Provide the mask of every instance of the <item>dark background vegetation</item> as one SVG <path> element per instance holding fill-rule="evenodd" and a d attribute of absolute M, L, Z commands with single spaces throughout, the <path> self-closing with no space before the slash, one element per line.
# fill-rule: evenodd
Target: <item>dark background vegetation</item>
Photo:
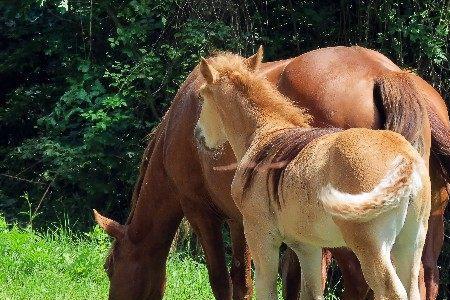
<path fill-rule="evenodd" d="M 446 99 L 450 88 L 449 50 L 450 2 L 441 0 L 370 1 L 330 0 L 324 1 L 258 0 L 73 0 L 11 1 L 2 0 L 0 7 L 0 212 L 13 222 L 29 222 L 31 218 L 36 228 L 69 220 L 81 229 L 92 225 L 90 209 L 95 207 L 122 221 L 126 217 L 141 155 L 146 142 L 146 135 L 160 119 L 179 86 L 200 58 L 217 49 L 228 50 L 246 55 L 252 54 L 260 44 L 264 45 L 266 60 L 287 58 L 316 48 L 337 45 L 362 45 L 382 52 L 403 67 L 414 70 L 434 85 Z M 450 241 L 446 236 L 446 248 L 441 258 L 444 286 L 449 283 Z"/>

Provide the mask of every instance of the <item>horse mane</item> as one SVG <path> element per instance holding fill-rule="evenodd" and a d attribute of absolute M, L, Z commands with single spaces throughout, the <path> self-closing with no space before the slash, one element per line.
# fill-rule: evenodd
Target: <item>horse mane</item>
<path fill-rule="evenodd" d="M 316 139 L 325 135 L 342 131 L 342 129 L 336 128 L 306 128 L 296 127 L 281 130 L 274 138 L 264 144 L 257 153 L 253 156 L 251 164 L 244 170 L 244 184 L 243 189 L 244 193 L 250 188 L 257 172 L 267 170 L 266 184 L 270 197 L 273 198 L 280 209 L 281 205 L 279 194 L 279 187 L 284 174 L 285 168 L 309 143 Z"/>
<path fill-rule="evenodd" d="M 161 122 L 156 125 L 146 137 L 146 140 L 149 140 L 147 146 L 144 151 L 139 169 L 139 175 L 134 187 L 131 201 L 131 205 L 130 212 L 127 219 L 125 224 L 130 224 L 132 220 L 139 198 L 140 192 L 147 169 L 149 164 L 150 158 L 152 154 L 159 136 L 161 132 L 164 128 L 164 121 L 167 114 L 163 118 Z"/>
<path fill-rule="evenodd" d="M 253 108 L 261 111 L 266 115 L 275 115 L 284 119 L 296 126 L 303 127 L 308 127 L 312 118 L 304 109 L 297 106 L 288 98 L 279 92 L 274 85 L 265 78 L 250 70 L 245 62 L 245 58 L 238 55 L 226 52 L 221 52 L 208 59 L 209 62 L 219 74 L 219 80 L 225 77 L 229 79 L 239 92 L 249 101 Z"/>

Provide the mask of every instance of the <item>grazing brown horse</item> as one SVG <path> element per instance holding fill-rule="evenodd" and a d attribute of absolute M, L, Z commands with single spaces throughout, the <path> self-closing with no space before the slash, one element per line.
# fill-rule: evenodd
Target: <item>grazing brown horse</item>
<path fill-rule="evenodd" d="M 229 192 L 234 171 L 215 171 L 213 167 L 232 164 L 236 161 L 228 143 L 224 144 L 221 151 L 214 151 L 202 143 L 198 144 L 193 134 L 195 125 L 199 117 L 198 91 L 204 81 L 196 67 L 180 88 L 162 122 L 156 129 L 144 154 L 139 177 L 133 196 L 133 208 L 125 226 L 98 215 L 96 219 L 109 234 L 116 238 L 105 266 L 110 278 L 110 299 L 161 299 L 164 291 L 166 258 L 175 232 L 183 216 L 187 218 L 200 238 L 205 253 L 212 289 L 217 299 L 242 299 L 251 294 L 250 257 L 243 233 L 240 214 L 233 201 Z M 386 120 L 381 98 L 383 94 L 379 80 L 385 73 L 401 70 L 386 57 L 377 52 L 359 47 L 333 47 L 312 51 L 292 59 L 261 64 L 260 72 L 284 94 L 301 107 L 305 107 L 313 117 L 312 127 L 355 127 L 378 128 L 385 127 Z M 429 228 L 422 261 L 424 266 L 427 299 L 436 299 L 438 285 L 437 259 L 443 242 L 443 214 L 448 196 L 445 188 L 444 171 L 448 171 L 450 148 L 449 142 L 450 128 L 446 106 L 440 95 L 422 79 L 412 74 L 410 76 L 421 96 L 428 104 L 432 138 L 431 178 L 432 182 L 432 204 Z M 359 270 L 359 263 L 350 251 L 336 248 L 333 252 L 343 272 L 345 288 L 344 299 L 364 299 L 368 288 Z M 287 299 L 297 299 L 299 271 L 296 255 L 291 252 L 285 261 L 290 262 L 283 277 L 289 281 L 287 292 Z M 230 275 L 227 271 L 220 227 L 224 219 L 229 223 L 232 238 L 233 258 Z M 404 94 L 405 101 L 412 95 Z M 216 140 L 217 145 L 224 141 Z"/>
<path fill-rule="evenodd" d="M 210 138 L 229 141 L 238 163 L 231 187 L 232 198 L 242 214 L 246 239 L 255 265 L 257 299 L 278 299 L 276 286 L 279 260 L 279 248 L 283 242 L 296 251 L 301 263 L 301 300 L 323 299 L 321 264 L 323 247 L 350 247 L 358 257 L 364 274 L 377 300 L 420 300 L 419 277 L 422 251 L 426 235 L 431 202 L 431 190 L 427 164 L 430 146 L 427 114 L 420 97 L 412 97 L 406 105 L 401 97 L 383 97 L 387 119 L 392 120 L 386 130 L 354 128 L 343 131 L 335 128 L 311 128 L 309 124 L 310 116 L 275 89 L 271 83 L 257 74 L 258 67 L 249 67 L 241 56 L 223 52 L 208 61 L 202 60 L 200 70 L 206 82 L 199 92 L 203 99 L 201 115 L 207 116 L 198 120 L 197 127 L 200 135 L 207 143 Z M 383 79 L 383 86 L 387 93 L 396 95 L 396 82 L 408 83 L 409 74 L 405 72 L 392 72 Z M 415 95 L 414 84 L 403 86 L 403 92 Z M 405 105 L 411 109 L 403 114 Z"/>

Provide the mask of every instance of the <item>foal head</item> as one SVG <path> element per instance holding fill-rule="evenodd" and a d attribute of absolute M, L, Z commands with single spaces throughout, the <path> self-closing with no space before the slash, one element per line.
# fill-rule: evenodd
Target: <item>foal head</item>
<path fill-rule="evenodd" d="M 207 60 L 202 59 L 199 69 L 206 82 L 199 91 L 203 101 L 202 108 L 196 129 L 196 135 L 202 137 L 210 148 L 215 148 L 231 138 L 229 134 L 231 129 L 242 135 L 248 133 L 252 134 L 256 129 L 270 122 L 283 122 L 303 127 L 308 125 L 309 117 L 299 108 L 294 106 L 292 102 L 284 96 L 266 79 L 258 72 L 261 65 L 263 54 L 262 46 L 257 53 L 246 59 L 238 55 L 227 53 L 222 53 Z"/>
<path fill-rule="evenodd" d="M 227 141 L 227 137 L 225 133 L 223 124 L 219 112 L 219 108 L 214 101 L 217 97 L 221 99 L 228 96 L 233 92 L 230 78 L 233 72 L 244 72 L 248 73 L 255 72 L 260 66 L 262 59 L 262 48 L 260 48 L 257 53 L 247 59 L 231 53 L 220 53 L 219 55 L 209 58 L 209 63 L 203 58 L 199 66 L 199 69 L 206 82 L 201 88 L 199 93 L 202 102 L 200 115 L 195 130 L 196 139 L 202 140 L 205 145 L 211 149 L 218 149 Z"/>

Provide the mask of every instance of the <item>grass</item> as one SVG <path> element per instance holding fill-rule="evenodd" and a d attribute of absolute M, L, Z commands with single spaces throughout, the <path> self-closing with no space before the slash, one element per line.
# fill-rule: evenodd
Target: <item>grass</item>
<path fill-rule="evenodd" d="M 4 220 L 0 217 L 0 299 L 8 300 L 35 299 L 107 299 L 108 289 L 108 280 L 102 266 L 109 247 L 110 239 L 98 228 L 94 228 L 93 232 L 80 236 L 75 235 L 68 230 L 58 229 L 41 234 L 29 229 L 24 230 L 16 227 L 8 228 Z M 169 259 L 168 266 L 168 278 L 165 299 L 212 299 L 213 297 L 209 284 L 206 267 L 202 264 L 185 255 L 172 254 Z"/>
<path fill-rule="evenodd" d="M 30 228 L 21 229 L 16 226 L 8 226 L 0 215 L 0 299 L 5 300 L 46 299 L 57 300 L 68 299 L 72 300 L 83 299 L 107 299 L 109 281 L 102 267 L 111 242 L 108 236 L 97 226 L 91 232 L 83 234 L 75 234 L 69 230 L 70 226 L 64 226 L 42 233 L 38 233 Z M 165 299 L 175 300 L 196 299 L 201 300 L 214 299 L 209 283 L 206 267 L 188 255 L 180 253 L 172 253 L 167 264 L 167 281 Z M 330 300 L 338 299 L 330 290 L 325 299 Z M 281 288 L 278 284 L 279 298 L 281 299 Z"/>

